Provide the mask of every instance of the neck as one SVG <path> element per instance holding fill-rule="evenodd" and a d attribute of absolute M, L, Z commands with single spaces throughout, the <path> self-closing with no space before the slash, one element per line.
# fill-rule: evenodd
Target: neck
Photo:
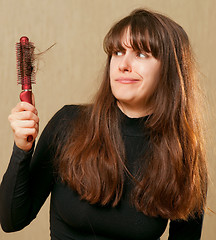
<path fill-rule="evenodd" d="M 136 106 L 132 106 L 128 104 L 117 101 L 117 105 L 124 114 L 131 118 L 138 118 L 146 116 L 152 113 L 153 112 L 149 109 L 151 108 L 145 108 L 142 106 L 143 107 Z"/>

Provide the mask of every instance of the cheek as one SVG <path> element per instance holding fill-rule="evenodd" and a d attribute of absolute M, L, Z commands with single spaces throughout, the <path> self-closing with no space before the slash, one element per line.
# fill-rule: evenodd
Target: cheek
<path fill-rule="evenodd" d="M 150 95 L 153 94 L 153 93 L 155 90 L 157 86 L 160 79 L 160 74 L 159 72 L 155 72 L 150 76 L 148 84 L 148 91 Z"/>
<path fill-rule="evenodd" d="M 159 80 L 160 80 L 160 66 L 156 65 L 157 66 L 153 66 L 149 65 L 151 66 L 144 66 L 146 67 L 142 69 L 141 72 L 140 72 L 143 78 L 143 82 L 142 86 L 140 90 L 144 93 L 148 95 L 151 95 L 154 91 L 155 90 Z"/>
<path fill-rule="evenodd" d="M 110 75 L 110 79 L 112 79 L 113 78 L 116 71 L 116 62 L 112 59 L 114 58 L 111 58 L 110 65 L 110 70 L 109 68 Z"/>
<path fill-rule="evenodd" d="M 113 78 L 110 76 L 110 83 L 111 91 L 115 98 L 116 96 L 117 98 L 118 92 L 118 87 L 116 85 L 115 81 L 111 79 Z"/>
<path fill-rule="evenodd" d="M 115 88 L 116 90 L 115 81 L 114 83 L 116 69 L 115 68 L 116 64 L 114 60 L 111 58 L 110 65 L 109 73 L 110 77 L 110 84 L 111 90 L 114 96 L 115 96 Z"/>

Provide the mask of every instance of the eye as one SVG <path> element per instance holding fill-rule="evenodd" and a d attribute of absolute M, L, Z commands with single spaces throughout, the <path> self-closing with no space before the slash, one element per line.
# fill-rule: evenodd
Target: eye
<path fill-rule="evenodd" d="M 115 51 L 113 54 L 116 56 L 122 56 L 123 54 L 123 52 L 121 51 Z"/>
<path fill-rule="evenodd" d="M 146 53 L 140 52 L 138 52 L 137 55 L 139 58 L 144 58 L 148 57 Z"/>

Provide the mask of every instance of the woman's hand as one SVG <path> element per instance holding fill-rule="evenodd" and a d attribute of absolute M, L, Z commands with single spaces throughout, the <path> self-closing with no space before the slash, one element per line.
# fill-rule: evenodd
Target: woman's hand
<path fill-rule="evenodd" d="M 10 124 L 14 134 L 14 139 L 16 146 L 25 151 L 29 151 L 31 148 L 34 141 L 38 134 L 39 128 L 39 120 L 38 113 L 34 105 L 30 104 L 26 102 L 19 102 L 16 106 L 16 107 L 12 109 L 11 113 L 8 117 Z M 31 135 L 33 138 L 31 142 L 27 142 L 27 137 Z"/>

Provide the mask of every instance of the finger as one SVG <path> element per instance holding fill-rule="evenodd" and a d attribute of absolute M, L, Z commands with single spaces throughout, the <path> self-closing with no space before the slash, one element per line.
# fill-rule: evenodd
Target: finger
<path fill-rule="evenodd" d="M 19 121 L 21 120 L 17 120 L 12 122 L 11 121 L 11 125 L 12 129 L 21 128 L 36 128 L 37 124 L 34 120 L 23 120 Z"/>
<path fill-rule="evenodd" d="M 32 95 L 32 105 L 35 106 L 35 98 L 33 92 Z"/>
<path fill-rule="evenodd" d="M 12 109 L 11 113 L 19 112 L 24 111 L 30 111 L 35 113 L 36 114 L 37 114 L 37 110 L 36 109 L 32 104 L 25 102 L 20 102 Z"/>
<path fill-rule="evenodd" d="M 36 123 L 35 128 L 38 135 L 39 129 L 39 125 L 40 124 Z"/>
<path fill-rule="evenodd" d="M 34 139 L 36 138 L 37 134 L 38 134 L 36 129 L 34 128 L 16 128 L 15 132 L 14 133 L 15 137 L 21 139 L 25 139 L 30 135 L 32 135 Z"/>
<path fill-rule="evenodd" d="M 29 120 L 33 120 L 34 122 L 39 123 L 39 117 L 33 113 L 28 111 L 23 111 L 25 112 L 18 112 L 10 115 L 9 114 L 8 119 L 10 123 L 16 122 L 15 123 L 19 121 Z"/>

